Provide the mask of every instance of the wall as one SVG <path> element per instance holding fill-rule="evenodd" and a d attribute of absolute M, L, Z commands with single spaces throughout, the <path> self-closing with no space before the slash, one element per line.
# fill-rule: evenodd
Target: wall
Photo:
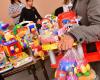
<path fill-rule="evenodd" d="M 57 7 L 62 5 L 62 1 L 64 0 L 34 0 L 34 6 L 37 8 L 38 12 L 42 15 L 40 16 L 44 16 L 49 13 L 52 13 Z M 0 0 L 0 11 L 1 9 L 0 14 L 0 20 L 4 21 L 5 22 L 12 23 L 12 19 L 10 18 L 8 14 L 8 10 L 9 2 L 11 0 Z M 25 3 L 25 1 L 23 0 L 21 1 Z"/>

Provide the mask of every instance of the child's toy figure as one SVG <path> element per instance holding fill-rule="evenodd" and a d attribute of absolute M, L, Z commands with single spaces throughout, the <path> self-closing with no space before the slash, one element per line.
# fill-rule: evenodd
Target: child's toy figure
<path fill-rule="evenodd" d="M 35 57 L 36 57 L 40 56 L 43 61 L 44 59 L 44 55 L 45 57 L 44 52 L 45 51 L 43 51 L 41 46 L 40 43 L 40 42 L 37 36 L 34 36 L 33 38 L 33 42 L 29 44 L 32 50 L 32 52 L 33 52 Z"/>

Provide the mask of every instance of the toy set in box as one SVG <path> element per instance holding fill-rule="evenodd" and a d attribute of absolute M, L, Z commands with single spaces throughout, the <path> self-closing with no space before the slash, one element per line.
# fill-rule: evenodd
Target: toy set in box
<path fill-rule="evenodd" d="M 2 45 L 0 45 L 0 74 L 5 72 L 11 70 L 13 67 L 11 63 L 10 61 L 9 63 L 9 60 L 7 58 Z"/>
<path fill-rule="evenodd" d="M 22 52 L 22 48 L 19 42 L 15 40 L 13 40 L 11 41 L 6 42 L 2 45 L 4 45 L 4 48 L 11 63 L 13 64 L 14 68 L 16 68 L 23 65 L 29 63 L 30 61 L 31 63 L 33 59 L 32 58 L 32 57 L 27 54 L 28 53 Z"/>

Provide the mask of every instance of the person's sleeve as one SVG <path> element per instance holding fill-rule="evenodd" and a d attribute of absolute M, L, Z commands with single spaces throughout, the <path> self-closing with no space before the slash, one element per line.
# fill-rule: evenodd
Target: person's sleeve
<path fill-rule="evenodd" d="M 88 3 L 87 13 L 88 19 L 90 23 L 90 26 L 85 26 L 83 25 L 75 28 L 69 32 L 70 34 L 74 36 L 77 40 L 79 42 L 88 41 L 86 42 L 91 42 L 95 41 L 100 40 L 100 0 L 90 0 L 89 5 Z"/>
<path fill-rule="evenodd" d="M 37 19 L 42 19 L 42 18 L 36 8 L 34 7 L 35 12 Z"/>
<path fill-rule="evenodd" d="M 24 16 L 25 12 L 24 14 L 24 7 L 21 12 L 19 22 L 22 22 L 24 18 L 25 14 Z"/>
<path fill-rule="evenodd" d="M 10 17 L 12 17 L 12 16 L 15 11 L 14 7 L 11 5 L 9 5 L 8 12 Z"/>

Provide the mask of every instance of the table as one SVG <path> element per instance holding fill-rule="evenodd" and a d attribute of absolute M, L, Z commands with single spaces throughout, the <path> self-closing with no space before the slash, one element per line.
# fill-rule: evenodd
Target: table
<path fill-rule="evenodd" d="M 36 74 L 35 62 L 31 62 L 29 63 L 17 68 L 15 68 L 9 71 L 2 74 L 2 75 L 5 79 L 7 77 L 15 74 L 23 71 L 26 70 L 30 69 L 33 75 L 35 80 L 38 80 L 38 78 Z M 49 80 L 48 74 L 46 69 L 44 63 L 45 60 L 49 58 L 46 57 L 44 61 L 39 58 L 37 59 L 36 63 L 39 62 L 40 63 L 43 70 L 43 73 L 46 80 Z"/>

